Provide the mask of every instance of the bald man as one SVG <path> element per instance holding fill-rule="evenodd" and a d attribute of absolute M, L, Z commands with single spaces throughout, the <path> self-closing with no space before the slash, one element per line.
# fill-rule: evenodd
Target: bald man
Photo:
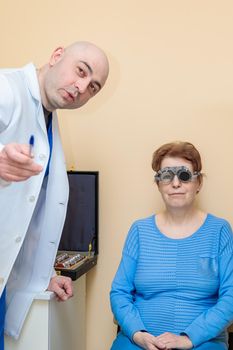
<path fill-rule="evenodd" d="M 89 42 L 77 42 L 65 48 L 60 46 L 54 50 L 47 64 L 37 70 L 32 63 L 22 68 L 9 70 L 0 70 L 0 213 L 0 329 L 1 333 L 0 350 L 3 350 L 3 329 L 5 306 L 5 293 L 7 302 L 5 322 L 5 332 L 15 338 L 19 336 L 26 316 L 35 295 L 47 289 L 55 292 L 58 299 L 64 301 L 72 296 L 72 286 L 70 278 L 54 275 L 53 266 L 65 218 L 68 198 L 68 183 L 64 157 L 61 144 L 56 113 L 56 109 L 76 109 L 84 105 L 102 89 L 108 76 L 109 66 L 107 57 L 101 49 Z"/>

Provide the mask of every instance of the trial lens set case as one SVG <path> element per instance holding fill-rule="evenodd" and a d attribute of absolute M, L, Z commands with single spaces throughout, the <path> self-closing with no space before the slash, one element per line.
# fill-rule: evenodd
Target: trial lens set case
<path fill-rule="evenodd" d="M 68 171 L 69 191 L 70 191 L 65 222 L 54 267 L 57 272 L 65 276 L 68 276 L 75 280 L 88 271 L 97 264 L 98 246 L 98 172 L 92 171 Z"/>

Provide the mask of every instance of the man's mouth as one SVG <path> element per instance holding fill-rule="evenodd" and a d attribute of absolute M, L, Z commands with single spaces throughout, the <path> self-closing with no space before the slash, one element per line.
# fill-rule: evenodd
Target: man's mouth
<path fill-rule="evenodd" d="M 74 95 L 68 92 L 68 95 L 73 102 L 75 99 L 75 97 L 73 96 Z"/>
<path fill-rule="evenodd" d="M 67 89 L 62 90 L 64 91 L 63 97 L 68 101 L 70 102 L 74 102 L 76 99 L 78 95 L 79 94 L 75 91 L 76 92 L 70 91 Z"/>

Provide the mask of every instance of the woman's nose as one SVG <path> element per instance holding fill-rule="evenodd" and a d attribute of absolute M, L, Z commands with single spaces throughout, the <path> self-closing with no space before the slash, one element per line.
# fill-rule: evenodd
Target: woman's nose
<path fill-rule="evenodd" d="M 174 177 L 172 181 L 172 186 L 175 187 L 180 187 L 181 186 L 181 182 L 176 174 L 175 176 L 174 174 Z"/>

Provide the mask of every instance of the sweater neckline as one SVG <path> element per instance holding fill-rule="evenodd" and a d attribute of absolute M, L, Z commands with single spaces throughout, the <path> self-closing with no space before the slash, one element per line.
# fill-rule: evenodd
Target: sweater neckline
<path fill-rule="evenodd" d="M 190 235 L 186 237 L 180 238 L 173 238 L 168 236 L 161 231 L 158 227 L 156 223 L 156 214 L 152 215 L 151 220 L 152 218 L 153 225 L 156 231 L 157 232 L 163 237 L 168 240 L 173 241 L 179 242 L 192 239 L 192 238 L 196 237 L 206 224 L 210 217 L 210 215 L 211 214 L 207 213 L 206 217 L 202 224 L 201 224 L 199 228 Z"/>

